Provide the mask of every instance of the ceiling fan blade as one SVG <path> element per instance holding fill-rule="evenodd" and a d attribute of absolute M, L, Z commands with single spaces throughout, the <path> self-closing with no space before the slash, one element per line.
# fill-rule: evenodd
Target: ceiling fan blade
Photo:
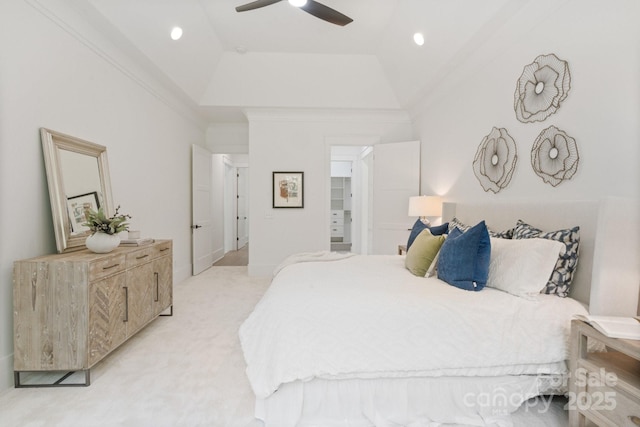
<path fill-rule="evenodd" d="M 345 15 L 329 7 L 317 2 L 313 0 L 307 0 L 307 3 L 299 8 L 318 18 L 322 19 L 326 21 L 340 26 L 344 26 L 352 22 L 353 20 Z"/>
<path fill-rule="evenodd" d="M 238 12 L 242 12 L 256 9 L 271 5 L 279 2 L 283 0 L 257 0 L 250 3 L 249 3 L 236 7 L 236 11 Z"/>

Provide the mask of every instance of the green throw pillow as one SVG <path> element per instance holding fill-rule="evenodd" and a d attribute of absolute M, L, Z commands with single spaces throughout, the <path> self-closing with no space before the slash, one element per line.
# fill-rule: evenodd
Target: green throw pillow
<path fill-rule="evenodd" d="M 428 229 L 426 229 L 419 233 L 407 252 L 405 260 L 405 266 L 410 272 L 417 276 L 424 277 L 432 262 L 438 253 L 445 239 L 443 235 L 434 236 Z"/>

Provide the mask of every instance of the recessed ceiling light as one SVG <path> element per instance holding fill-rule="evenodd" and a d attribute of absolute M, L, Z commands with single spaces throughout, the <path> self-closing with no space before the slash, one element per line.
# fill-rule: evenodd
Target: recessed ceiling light
<path fill-rule="evenodd" d="M 413 37 L 414 41 L 418 46 L 422 46 L 424 44 L 425 40 L 423 34 L 419 32 L 416 32 Z"/>
<path fill-rule="evenodd" d="M 307 2 L 307 0 L 288 0 L 291 5 L 296 7 L 300 7 L 304 6 Z"/>
<path fill-rule="evenodd" d="M 178 27 L 174 27 L 171 31 L 171 37 L 173 40 L 177 40 L 181 38 L 183 33 L 183 32 L 182 28 Z"/>

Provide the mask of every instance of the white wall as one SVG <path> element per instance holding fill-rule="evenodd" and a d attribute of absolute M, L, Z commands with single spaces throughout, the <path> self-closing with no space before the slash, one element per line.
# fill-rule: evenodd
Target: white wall
<path fill-rule="evenodd" d="M 640 197 L 640 28 L 640 2 L 633 0 L 617 0 L 607 4 L 596 0 L 578 0 L 564 1 L 546 0 L 532 2 L 503 27 L 441 84 L 441 90 L 433 94 L 413 111 L 416 131 L 423 144 L 423 155 L 421 184 L 423 194 L 438 193 L 451 200 L 559 199 L 597 199 L 607 196 Z M 515 85 L 524 67 L 540 54 L 554 53 L 569 63 L 572 80 L 570 92 L 558 111 L 543 122 L 523 124 L 517 120 L 513 109 Z M 472 161 L 482 138 L 490 132 L 493 126 L 506 128 L 517 143 L 518 162 L 510 185 L 497 194 L 485 193 L 472 172 Z M 572 179 L 552 187 L 537 176 L 531 167 L 530 154 L 533 142 L 539 133 L 552 125 L 564 130 L 577 141 L 580 158 L 579 169 Z"/>
<path fill-rule="evenodd" d="M 122 206 L 121 212 L 133 215 L 132 226 L 147 236 L 174 239 L 174 279 L 178 282 L 190 274 L 190 148 L 192 143 L 205 144 L 205 126 L 189 116 L 189 108 L 173 103 L 161 89 L 155 90 L 151 81 L 141 79 L 132 66 L 97 35 L 84 30 L 81 38 L 74 23 L 61 20 L 73 17 L 58 8 L 54 16 L 31 1 L 8 0 L 0 2 L 0 333 L 0 391 L 12 386 L 13 354 L 12 295 L 12 262 L 17 260 L 56 252 L 39 129 L 45 127 L 107 146 L 114 201 Z"/>
<path fill-rule="evenodd" d="M 444 195 L 445 200 L 471 200 L 499 201 L 525 199 L 543 202 L 550 200 L 605 200 L 608 207 L 612 197 L 619 197 L 636 204 L 640 203 L 640 10 L 640 2 L 633 0 L 618 0 L 607 3 L 595 0 L 534 1 L 500 30 L 442 83 L 438 92 L 434 93 L 413 111 L 416 131 L 423 144 L 421 185 L 423 193 Z M 602 266 L 594 271 L 594 281 L 602 284 L 591 291 L 596 297 L 595 311 L 610 314 L 603 307 L 622 295 L 632 294 L 638 290 L 638 260 L 627 255 L 637 253 L 640 237 L 631 224 L 639 222 L 637 216 L 630 223 L 629 210 L 613 211 L 607 207 L 601 220 L 606 226 L 600 244 Z M 558 111 L 540 123 L 519 123 L 513 109 L 515 85 L 524 67 L 540 54 L 554 53 L 569 63 L 572 80 L 570 92 Z M 472 164 L 478 145 L 494 126 L 506 128 L 517 143 L 518 162 L 510 185 L 497 194 L 485 193 L 473 173 Z M 564 130 L 577 141 L 580 159 L 579 168 L 573 178 L 554 187 L 543 182 L 532 170 L 530 156 L 533 143 L 539 132 L 552 125 Z M 635 296 L 627 313 L 634 313 Z"/>
<path fill-rule="evenodd" d="M 206 91 L 200 100 L 201 105 L 212 106 L 272 107 L 295 108 L 359 108 L 394 109 L 399 107 L 395 94 L 391 88 L 376 55 L 353 55 L 251 52 L 244 54 L 225 52 L 221 58 Z"/>
<path fill-rule="evenodd" d="M 248 114 L 249 120 L 249 148 L 250 168 L 249 172 L 251 215 L 249 229 L 251 240 L 249 247 L 249 273 L 253 275 L 271 275 L 275 267 L 289 255 L 299 252 L 328 250 L 330 245 L 329 222 L 330 202 L 329 198 L 330 150 L 331 143 L 339 140 L 342 146 L 348 141 L 366 141 L 369 146 L 371 141 L 386 142 L 412 140 L 412 129 L 406 114 L 399 112 L 362 113 L 339 111 L 306 111 L 250 110 Z M 304 171 L 304 209 L 272 209 L 272 175 L 273 171 Z"/>
<path fill-rule="evenodd" d="M 248 123 L 211 123 L 208 127 L 206 134 L 207 145 L 208 149 L 214 153 L 231 154 L 244 154 L 248 153 L 249 138 L 248 131 Z"/>

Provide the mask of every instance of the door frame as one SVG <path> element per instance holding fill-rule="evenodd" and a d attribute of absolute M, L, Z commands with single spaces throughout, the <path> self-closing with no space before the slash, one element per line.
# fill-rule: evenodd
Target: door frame
<path fill-rule="evenodd" d="M 225 171 L 224 175 L 225 179 L 224 204 L 225 204 L 224 213 L 224 231 L 225 235 L 224 242 L 224 249 L 225 253 L 234 250 L 238 250 L 238 239 L 237 218 L 238 214 L 237 205 L 237 177 L 239 168 L 246 168 L 248 176 L 249 166 L 248 161 L 241 160 L 235 162 L 231 154 L 224 154 Z M 249 213 L 249 200 L 247 197 L 247 205 L 246 209 Z M 249 238 L 249 229 L 247 224 L 247 238 Z"/>
<path fill-rule="evenodd" d="M 368 209 L 365 203 L 366 199 L 363 195 L 363 191 L 367 191 L 367 183 L 363 182 L 362 173 L 363 169 L 362 167 L 363 153 L 379 142 L 379 137 L 369 136 L 356 135 L 352 136 L 339 136 L 325 137 L 325 178 L 324 182 L 326 183 L 325 200 L 326 211 L 324 216 L 326 223 L 324 228 L 326 231 L 325 244 L 327 250 L 330 250 L 331 244 L 330 219 L 331 215 L 331 160 L 345 160 L 352 161 L 353 168 L 351 181 L 353 197 L 351 203 L 351 214 L 352 252 L 364 254 L 368 253 L 367 248 L 367 238 L 363 230 L 368 222 L 364 219 L 366 214 L 368 217 Z M 341 146 L 359 148 L 361 153 L 333 158 L 332 153 L 332 147 Z"/>
<path fill-rule="evenodd" d="M 370 254 L 382 250 L 377 248 L 376 239 L 382 236 L 376 237 L 375 228 L 381 226 L 375 217 L 373 195 L 375 188 L 374 176 L 375 172 L 374 159 L 377 145 L 398 144 L 418 144 L 418 154 L 422 146 L 419 140 L 396 141 L 381 143 L 378 137 L 364 136 L 348 136 L 344 137 L 325 137 L 325 144 L 325 184 L 326 229 L 325 245 L 330 250 L 331 184 L 331 160 L 342 160 L 332 156 L 332 146 L 360 146 L 362 150 L 357 160 L 353 162 L 354 168 L 352 175 L 352 186 L 354 195 L 352 199 L 352 232 L 354 232 L 352 240 L 352 251 L 363 254 Z M 420 157 L 419 153 L 416 157 L 418 163 L 415 171 L 416 189 L 410 192 L 415 195 L 419 194 L 420 188 Z M 405 230 L 404 220 L 393 224 L 384 224 L 396 230 Z M 395 245 L 388 246 L 393 249 L 385 248 L 387 252 L 395 253 Z M 408 195 L 406 203 L 408 204 Z"/>

